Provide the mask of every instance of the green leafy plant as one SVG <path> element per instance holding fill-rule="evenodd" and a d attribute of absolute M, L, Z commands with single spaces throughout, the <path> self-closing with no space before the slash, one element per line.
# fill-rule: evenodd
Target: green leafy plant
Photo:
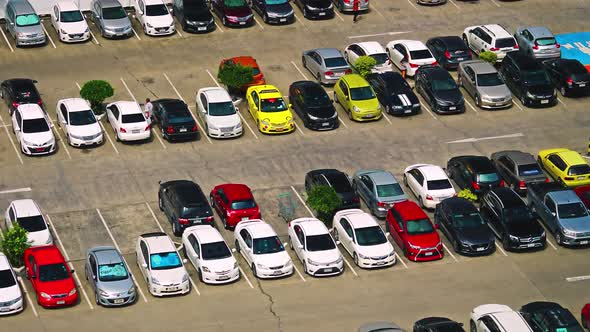
<path fill-rule="evenodd" d="M 332 187 L 323 185 L 319 185 L 311 188 L 308 194 L 307 203 L 316 213 L 316 217 L 326 224 L 328 228 L 332 228 L 332 219 L 336 211 L 341 205 L 342 203 L 340 198 Z"/>
<path fill-rule="evenodd" d="M 493 52 L 489 51 L 484 51 L 479 54 L 479 58 L 482 60 L 487 62 L 493 65 L 495 65 L 497 61 L 497 54 Z"/>
<path fill-rule="evenodd" d="M 92 80 L 85 83 L 82 87 L 80 91 L 80 96 L 90 102 L 92 110 L 96 115 L 100 115 L 104 112 L 103 105 L 104 100 L 114 95 L 114 90 L 111 85 L 107 82 L 102 80 Z"/>
<path fill-rule="evenodd" d="M 477 196 L 469 189 L 462 189 L 457 195 L 457 197 L 463 198 L 473 202 L 477 201 Z"/>
<path fill-rule="evenodd" d="M 363 77 L 367 77 L 366 76 L 371 73 L 372 69 L 376 66 L 377 63 L 375 59 L 369 56 L 361 56 L 355 61 L 354 65 L 354 69 Z"/>
<path fill-rule="evenodd" d="M 30 247 L 27 236 L 27 231 L 21 227 L 17 224 L 14 224 L 14 227 L 8 230 L 3 233 L 3 238 L 0 242 L 0 248 L 5 255 L 6 255 L 12 266 L 17 267 L 23 266 L 23 258 L 25 250 Z"/>
<path fill-rule="evenodd" d="M 241 88 L 254 80 L 253 70 L 251 67 L 245 66 L 231 62 L 228 62 L 221 65 L 218 74 L 218 80 L 223 84 L 227 86 L 229 91 L 233 93 L 237 92 Z"/>

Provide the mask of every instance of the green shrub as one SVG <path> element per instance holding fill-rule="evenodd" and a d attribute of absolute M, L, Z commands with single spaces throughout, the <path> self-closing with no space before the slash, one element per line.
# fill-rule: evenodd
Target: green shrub
<path fill-rule="evenodd" d="M 497 54 L 493 52 L 489 51 L 485 51 L 481 53 L 480 52 L 479 57 L 480 59 L 489 63 L 493 65 L 495 65 L 497 61 Z"/>
<path fill-rule="evenodd" d="M 377 63 L 375 59 L 369 56 L 361 56 L 355 61 L 354 65 L 354 69 L 363 77 L 367 77 L 366 76 L 371 73 L 371 71 L 375 66 Z"/>
<path fill-rule="evenodd" d="M 253 71 L 252 67 L 244 66 L 232 62 L 228 62 L 220 66 L 217 79 L 223 84 L 227 86 L 228 90 L 233 92 L 240 89 L 240 88 L 254 80 Z"/>
<path fill-rule="evenodd" d="M 477 196 L 473 193 L 472 193 L 470 189 L 462 189 L 457 195 L 457 197 L 460 197 L 468 200 L 472 202 L 478 201 L 477 200 Z"/>
<path fill-rule="evenodd" d="M 21 227 L 17 224 L 13 224 L 14 227 L 8 230 L 3 233 L 3 238 L 0 242 L 0 250 L 6 255 L 10 262 L 12 266 L 17 267 L 23 266 L 23 258 L 25 250 L 30 247 L 27 236 L 27 231 Z"/>
<path fill-rule="evenodd" d="M 98 115 L 104 113 L 103 104 L 104 100 L 114 95 L 114 90 L 111 85 L 107 82 L 102 80 L 92 80 L 85 83 L 82 87 L 80 91 L 80 96 L 84 99 L 88 100 L 94 113 Z"/>
<path fill-rule="evenodd" d="M 316 217 L 320 220 L 325 223 L 328 228 L 332 228 L 332 219 L 336 211 L 341 205 L 342 203 L 340 198 L 332 187 L 323 185 L 319 185 L 311 188 L 308 194 L 307 203 L 316 213 Z"/>

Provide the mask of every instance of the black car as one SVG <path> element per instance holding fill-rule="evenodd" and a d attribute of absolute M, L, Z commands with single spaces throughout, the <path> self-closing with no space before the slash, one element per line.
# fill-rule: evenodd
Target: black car
<path fill-rule="evenodd" d="M 563 308 L 559 303 L 538 301 L 540 302 L 534 302 L 524 305 L 520 310 L 522 315 L 535 332 L 560 332 L 564 331 L 571 332 L 583 332 L 582 328 L 572 313 L 568 309 Z"/>
<path fill-rule="evenodd" d="M 505 250 L 518 250 L 540 248 L 544 248 L 546 244 L 546 235 L 543 228 L 518 194 L 509 188 L 502 187 L 489 190 L 482 198 L 480 208 L 480 212 L 497 237 L 502 241 L 502 245 Z"/>
<path fill-rule="evenodd" d="M 393 115 L 411 115 L 420 113 L 421 107 L 419 100 L 405 79 L 398 72 L 386 72 L 381 74 L 375 73 L 369 74 L 366 78 L 373 89 L 381 105 L 385 107 L 386 112 Z"/>
<path fill-rule="evenodd" d="M 586 68 L 578 60 L 572 59 L 562 59 L 556 59 L 546 60 L 542 62 L 550 77 L 553 84 L 560 92 L 563 96 L 590 95 L 590 74 Z"/>
<path fill-rule="evenodd" d="M 298 81 L 291 84 L 289 88 L 289 100 L 293 108 L 306 127 L 315 130 L 329 130 L 339 128 L 339 122 L 338 115 L 332 101 L 324 89 L 319 83 L 311 81 Z"/>
<path fill-rule="evenodd" d="M 347 174 L 335 169 L 320 169 L 316 170 L 313 170 L 307 173 L 305 177 L 305 189 L 308 194 L 313 186 L 322 185 L 330 186 L 336 191 L 342 202 L 340 209 L 345 209 L 360 208 L 360 199 L 358 195 L 352 187 L 351 183 Z"/>
<path fill-rule="evenodd" d="M 215 28 L 215 23 L 213 17 L 205 0 L 173 0 L 173 14 L 179 21 L 183 30 L 189 32 L 195 32 L 197 33 L 213 31 Z"/>
<path fill-rule="evenodd" d="M 206 197 L 198 184 L 187 180 L 176 180 L 160 183 L 158 194 L 158 201 L 159 207 L 167 217 L 172 226 L 174 236 L 180 236 L 186 227 L 195 225 L 206 224 L 213 226 L 214 219 L 212 210 Z"/>
<path fill-rule="evenodd" d="M 504 182 L 500 177 L 496 169 L 490 159 L 484 156 L 475 156 L 468 155 L 453 157 L 448 161 L 446 170 L 449 177 L 462 189 L 468 189 L 475 194 L 479 196 L 492 188 L 504 186 Z"/>
<path fill-rule="evenodd" d="M 303 17 L 310 19 L 315 18 L 313 19 L 333 18 L 335 14 L 334 13 L 334 7 L 331 0 L 294 0 L 294 3 L 300 8 L 303 13 Z"/>
<path fill-rule="evenodd" d="M 427 41 L 426 45 L 433 55 L 439 64 L 439 65 L 448 70 L 457 69 L 459 63 L 463 61 L 471 60 L 472 58 L 471 52 L 469 48 L 459 36 L 442 36 L 432 38 Z"/>
<path fill-rule="evenodd" d="M 495 252 L 495 239 L 494 235 L 483 219 L 478 210 L 471 202 L 466 199 L 458 197 L 452 197 L 444 200 L 435 207 L 434 218 L 435 224 L 440 225 L 440 228 L 452 244 L 455 252 L 466 255 L 486 255 Z"/>
<path fill-rule="evenodd" d="M 288 0 L 250 0 L 252 9 L 259 13 L 262 17 L 264 22 L 268 24 L 288 24 L 294 22 L 295 18 L 293 9 Z"/>
<path fill-rule="evenodd" d="M 429 65 L 427 66 L 421 66 L 417 71 L 415 78 L 415 85 L 417 90 L 431 107 L 434 112 L 442 114 L 464 113 L 465 109 L 464 99 L 456 83 L 451 76 L 448 71 L 437 65 Z"/>
<path fill-rule="evenodd" d="M 159 126 L 163 137 L 169 141 L 180 140 L 197 139 L 199 134 L 198 127 L 187 106 L 183 101 L 175 99 L 161 99 L 152 101 L 153 107 L 154 120 Z"/>
<path fill-rule="evenodd" d="M 526 106 L 554 106 L 557 102 L 557 98 L 554 86 L 550 79 L 548 74 L 542 65 L 537 61 L 519 52 L 509 52 L 504 58 L 499 72 L 503 80 L 515 96 L 520 99 L 521 103 Z"/>
<path fill-rule="evenodd" d="M 439 317 L 428 317 L 417 321 L 414 323 L 413 332 L 464 332 L 463 324 L 454 321 L 447 318 Z"/>
<path fill-rule="evenodd" d="M 521 195 L 526 194 L 528 184 L 544 182 L 550 181 L 547 178 L 533 155 L 529 153 L 515 150 L 505 150 L 492 153 L 491 158 L 492 162 L 500 175 L 505 181 L 507 186 L 508 186 Z"/>
<path fill-rule="evenodd" d="M 44 105 L 40 95 L 35 85 L 38 82 L 35 80 L 20 78 L 10 79 L 3 81 L 0 85 L 0 96 L 4 101 L 8 107 L 10 116 L 15 111 L 20 104 L 37 104 L 44 109 Z"/>

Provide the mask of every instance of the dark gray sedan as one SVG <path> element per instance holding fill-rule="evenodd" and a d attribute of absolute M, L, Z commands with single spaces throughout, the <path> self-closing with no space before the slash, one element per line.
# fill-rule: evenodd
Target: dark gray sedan
<path fill-rule="evenodd" d="M 350 67 L 340 51 L 334 48 L 319 48 L 306 51 L 303 52 L 302 57 L 302 63 L 305 68 L 309 70 L 319 83 L 324 84 L 335 84 L 339 78 L 346 74 L 353 73 Z"/>
<path fill-rule="evenodd" d="M 527 191 L 527 185 L 532 183 L 547 182 L 548 179 L 540 167 L 532 154 L 515 150 L 508 150 L 492 153 L 491 159 L 498 172 L 508 186 L 521 195 L 524 195 Z"/>
<path fill-rule="evenodd" d="M 353 179 L 353 187 L 371 211 L 371 213 L 379 218 L 385 218 L 388 210 L 392 207 L 394 203 L 407 200 L 407 198 L 395 176 L 389 172 L 382 170 L 372 169 L 370 170 L 361 170 L 355 173 Z"/>
<path fill-rule="evenodd" d="M 119 306 L 134 303 L 137 296 L 136 288 L 126 264 L 121 255 L 115 248 L 108 246 L 98 246 L 88 250 L 86 255 L 85 270 L 85 275 L 95 293 L 95 303 L 105 306 Z"/>

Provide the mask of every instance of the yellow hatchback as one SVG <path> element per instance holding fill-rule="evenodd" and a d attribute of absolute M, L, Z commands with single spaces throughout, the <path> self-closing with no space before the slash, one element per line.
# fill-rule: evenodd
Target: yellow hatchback
<path fill-rule="evenodd" d="M 568 187 L 575 187 L 590 184 L 590 166 L 579 153 L 568 149 L 560 148 L 553 149 L 541 150 L 538 154 L 538 161 L 549 174 L 559 183 Z"/>
<path fill-rule="evenodd" d="M 260 132 L 268 134 L 278 134 L 291 132 L 295 130 L 295 125 L 292 113 L 288 104 L 284 101 L 281 93 L 274 85 L 259 85 L 257 86 L 252 86 L 247 89 L 246 96 L 249 111 L 256 123 Z"/>
<path fill-rule="evenodd" d="M 334 101 L 340 104 L 347 113 L 350 120 L 358 121 L 364 121 L 379 120 L 382 116 L 381 106 L 372 88 L 366 80 L 361 76 L 357 74 L 349 74 L 341 77 L 334 86 Z"/>

